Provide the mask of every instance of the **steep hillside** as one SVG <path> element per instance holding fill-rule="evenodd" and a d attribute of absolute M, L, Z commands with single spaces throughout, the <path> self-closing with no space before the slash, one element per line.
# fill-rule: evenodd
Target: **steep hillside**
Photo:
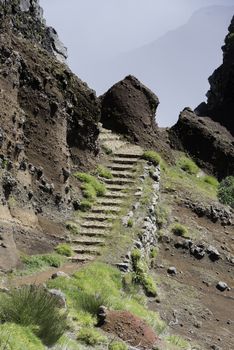
<path fill-rule="evenodd" d="M 97 124 L 99 113 L 99 105 L 94 92 L 72 74 L 68 67 L 57 60 L 57 54 L 54 37 L 50 35 L 52 29 L 47 28 L 41 16 L 41 10 L 37 1 L 7 1 L 0 4 L 0 13 L 1 17 L 0 30 L 1 41 L 0 48 L 0 61 L 1 65 L 0 78 L 1 134 L 1 235 L 3 243 L 0 249 L 0 269 L 11 268 L 17 265 L 17 249 L 24 253 L 46 251 L 51 248 L 56 241 L 56 237 L 63 233 L 63 229 L 60 225 L 61 219 L 72 207 L 72 203 L 76 201 L 77 193 L 76 189 L 72 190 L 72 181 L 69 177 L 72 170 L 87 167 L 99 150 L 96 142 L 98 134 Z"/>

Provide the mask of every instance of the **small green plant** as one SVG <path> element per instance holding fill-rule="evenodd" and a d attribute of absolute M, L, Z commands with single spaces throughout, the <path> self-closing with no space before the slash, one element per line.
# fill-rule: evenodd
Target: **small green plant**
<path fill-rule="evenodd" d="M 113 177 L 113 176 L 111 172 L 108 168 L 105 167 L 100 165 L 100 166 L 97 167 L 97 171 L 96 171 L 99 176 L 107 179 L 112 179 Z"/>
<path fill-rule="evenodd" d="M 11 323 L 15 323 L 22 326 L 28 327 L 32 327 L 33 332 L 47 345 L 53 345 L 62 335 L 65 331 L 67 326 L 67 315 L 61 312 L 58 308 L 57 300 L 51 295 L 48 292 L 44 287 L 30 285 L 28 286 L 24 286 L 20 288 L 11 290 L 9 294 L 3 296 L 0 301 L 0 323 L 10 322 Z"/>
<path fill-rule="evenodd" d="M 73 252 L 70 245 L 69 245 L 65 243 L 61 243 L 63 244 L 59 244 L 55 249 L 56 252 L 60 255 L 66 256 L 67 257 L 71 257 L 73 253 Z"/>
<path fill-rule="evenodd" d="M 160 229 L 168 223 L 169 219 L 169 208 L 164 205 L 159 204 L 156 208 L 155 213 L 156 218 L 156 222 L 159 228 Z"/>
<path fill-rule="evenodd" d="M 151 259 L 155 259 L 157 257 L 158 253 L 158 249 L 155 247 L 151 249 L 150 253 L 150 257 Z"/>
<path fill-rule="evenodd" d="M 189 158 L 185 156 L 181 156 L 177 164 L 179 167 L 181 169 L 191 175 L 197 175 L 199 171 L 199 168 L 194 161 Z"/>
<path fill-rule="evenodd" d="M 84 212 L 85 212 L 91 209 L 93 204 L 91 201 L 87 200 L 82 200 L 80 203 L 80 210 Z"/>
<path fill-rule="evenodd" d="M 224 179 L 221 182 L 218 188 L 218 198 L 221 203 L 229 205 L 233 208 L 234 208 L 234 176 L 229 176 Z"/>
<path fill-rule="evenodd" d="M 97 194 L 95 188 L 91 185 L 93 184 L 87 183 L 83 183 L 81 186 L 82 193 L 84 197 L 88 200 L 93 201 L 95 201 Z"/>
<path fill-rule="evenodd" d="M 79 226 L 75 223 L 71 222 L 67 222 L 66 225 L 66 229 L 68 229 L 71 233 L 75 235 L 79 234 Z"/>
<path fill-rule="evenodd" d="M 188 231 L 187 227 L 186 227 L 183 225 L 179 223 L 176 223 L 171 226 L 171 232 L 176 235 L 179 236 L 186 237 L 184 238 L 188 237 Z"/>
<path fill-rule="evenodd" d="M 202 179 L 204 182 L 216 188 L 217 188 L 219 184 L 218 180 L 214 177 L 213 176 L 205 175 Z"/>
<path fill-rule="evenodd" d="M 127 225 L 129 228 L 133 227 L 133 219 L 129 218 L 127 224 Z"/>
<path fill-rule="evenodd" d="M 108 350 L 128 350 L 128 346 L 124 343 L 119 341 L 115 341 L 111 343 L 110 343 L 108 347 Z"/>
<path fill-rule="evenodd" d="M 102 147 L 104 151 L 107 155 L 109 155 L 113 154 L 113 153 L 112 149 L 111 149 L 105 145 L 102 146 Z"/>
<path fill-rule="evenodd" d="M 156 296 L 157 294 L 157 290 L 156 285 L 152 277 L 150 275 L 149 276 L 147 263 L 143 259 L 141 253 L 139 249 L 134 249 L 131 255 L 132 260 L 133 264 L 133 268 L 135 273 L 134 279 L 135 283 L 141 284 L 143 287 L 147 296 Z"/>
<path fill-rule="evenodd" d="M 96 191 L 96 195 L 99 196 L 100 196 L 104 195 L 106 190 L 104 184 L 103 184 L 97 179 L 93 176 L 89 174 L 85 173 L 77 173 L 73 175 L 81 181 L 81 182 L 91 184 L 95 191 Z"/>
<path fill-rule="evenodd" d="M 160 155 L 156 152 L 152 150 L 149 150 L 144 152 L 142 158 L 146 160 L 151 162 L 152 164 L 156 166 L 160 164 L 162 161 L 162 159 Z"/>
<path fill-rule="evenodd" d="M 87 345 L 93 346 L 101 344 L 107 343 L 107 338 L 100 333 L 100 332 L 95 329 L 91 328 L 81 328 L 79 332 L 77 337 L 77 341 L 78 340 L 86 344 Z"/>

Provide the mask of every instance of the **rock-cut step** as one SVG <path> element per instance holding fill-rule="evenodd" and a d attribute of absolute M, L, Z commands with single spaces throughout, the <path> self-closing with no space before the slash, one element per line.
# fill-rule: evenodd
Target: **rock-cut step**
<path fill-rule="evenodd" d="M 110 206 L 110 205 L 108 206 L 101 205 L 97 206 L 93 206 L 91 210 L 91 213 L 106 213 L 104 212 L 111 213 L 119 213 L 121 209 L 120 208 L 115 206 Z"/>
<path fill-rule="evenodd" d="M 100 247 L 83 245 L 75 245 L 71 247 L 73 248 L 72 249 L 75 253 L 80 254 L 86 254 L 95 255 L 99 255 L 101 254 L 100 249 Z"/>
<path fill-rule="evenodd" d="M 116 141 L 114 140 L 118 141 L 120 138 L 120 136 L 114 134 L 108 133 L 101 133 L 98 138 L 99 140 L 103 142 L 106 141 Z"/>
<path fill-rule="evenodd" d="M 123 199 L 117 198 L 100 197 L 97 200 L 97 204 L 99 204 L 105 206 L 120 206 L 124 203 Z"/>
<path fill-rule="evenodd" d="M 127 171 L 124 169 L 120 170 L 111 170 L 112 177 L 113 176 L 117 178 L 133 178 L 135 176 L 134 172 L 128 171 Z"/>
<path fill-rule="evenodd" d="M 106 179 L 103 181 L 107 184 L 133 184 L 135 181 L 132 179 L 122 177 L 120 178 L 114 177 L 110 179 Z"/>
<path fill-rule="evenodd" d="M 72 244 L 79 245 L 94 246 L 92 245 L 101 246 L 105 245 L 105 239 L 98 238 L 94 237 L 86 236 L 88 237 L 82 236 L 77 238 L 73 240 L 72 239 Z"/>
<path fill-rule="evenodd" d="M 117 192 L 111 191 L 107 191 L 103 197 L 103 199 L 106 198 L 115 199 L 119 199 L 117 198 L 121 199 L 121 198 L 123 199 L 129 196 L 128 195 L 127 193 Z"/>
<path fill-rule="evenodd" d="M 71 262 L 75 263 L 79 263 L 83 262 L 92 261 L 96 258 L 95 255 L 86 254 L 82 254 L 80 255 L 76 255 L 69 258 L 68 258 Z"/>
<path fill-rule="evenodd" d="M 126 185 L 112 184 L 106 184 L 106 186 L 105 186 L 107 190 L 112 192 L 127 190 L 129 189 L 129 183 L 128 185 L 124 184 Z"/>
<path fill-rule="evenodd" d="M 131 172 L 135 171 L 135 164 L 124 164 L 112 163 L 106 166 L 110 169 L 112 170 L 110 171 L 133 171 Z"/>
<path fill-rule="evenodd" d="M 108 231 L 103 229 L 93 228 L 83 228 L 79 233 L 80 236 L 95 237 L 102 237 L 104 238 L 108 236 Z"/>
<path fill-rule="evenodd" d="M 111 229 L 112 228 L 112 224 L 109 222 L 97 221 L 94 220 L 90 221 L 85 221 L 81 223 L 80 224 L 81 230 L 79 231 L 90 229 L 98 230 L 102 230 Z"/>
<path fill-rule="evenodd" d="M 88 213 L 83 216 L 83 218 L 84 220 L 89 221 L 98 221 L 113 220 L 117 218 L 119 216 L 114 214 L 100 213 Z"/>
<path fill-rule="evenodd" d="M 136 163 L 139 159 L 139 157 L 114 157 L 112 160 L 113 163 L 122 164 L 132 164 Z"/>

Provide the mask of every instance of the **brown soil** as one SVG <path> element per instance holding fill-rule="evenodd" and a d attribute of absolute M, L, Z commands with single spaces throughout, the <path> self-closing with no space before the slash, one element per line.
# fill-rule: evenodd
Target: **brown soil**
<path fill-rule="evenodd" d="M 140 349 L 152 349 L 156 342 L 157 338 L 154 332 L 143 320 L 138 317 L 127 311 L 108 311 L 106 316 L 105 321 L 101 328 L 106 332 L 111 333 L 117 336 L 131 345 L 136 346 Z"/>

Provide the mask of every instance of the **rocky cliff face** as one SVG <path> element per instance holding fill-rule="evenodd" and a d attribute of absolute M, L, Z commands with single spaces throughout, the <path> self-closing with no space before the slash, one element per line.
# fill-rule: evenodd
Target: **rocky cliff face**
<path fill-rule="evenodd" d="M 58 49 L 55 44 L 56 40 L 55 32 L 52 28 L 47 28 L 42 18 L 42 12 L 36 0 L 0 1 L 0 108 L 1 112 L 0 139 L 0 169 L 1 173 L 0 188 L 1 199 L 0 206 L 0 269 L 9 269 L 17 264 L 18 250 L 26 253 L 48 251 L 64 233 L 64 229 L 60 222 L 64 222 L 77 196 L 77 189 L 70 174 L 75 170 L 88 165 L 90 159 L 99 151 L 96 142 L 98 134 L 97 122 L 99 117 L 99 104 L 94 91 L 90 89 L 69 70 L 67 66 L 59 62 Z M 59 55 L 65 57 L 65 53 L 61 50 Z"/>
<path fill-rule="evenodd" d="M 198 114 L 203 115 L 207 115 L 224 126 L 234 135 L 234 78 L 234 16 L 228 29 L 229 32 L 225 39 L 225 44 L 222 48 L 223 52 L 223 63 L 213 74 L 209 79 L 210 89 L 207 94 L 208 99 L 206 106 L 204 104 L 202 108 L 197 108 Z"/>
<path fill-rule="evenodd" d="M 198 106 L 194 113 L 191 109 L 186 109 L 181 113 L 178 121 L 169 131 L 172 147 L 188 152 L 191 156 L 195 158 L 198 163 L 212 173 L 219 177 L 220 179 L 228 175 L 233 175 L 234 171 L 234 123 L 233 119 L 234 111 L 234 16 L 229 27 L 229 32 L 225 39 L 225 44 L 222 49 L 224 53 L 223 59 L 223 63 L 213 74 L 209 79 L 210 85 L 210 89 L 207 94 L 208 99 L 207 103 L 203 103 Z"/>

